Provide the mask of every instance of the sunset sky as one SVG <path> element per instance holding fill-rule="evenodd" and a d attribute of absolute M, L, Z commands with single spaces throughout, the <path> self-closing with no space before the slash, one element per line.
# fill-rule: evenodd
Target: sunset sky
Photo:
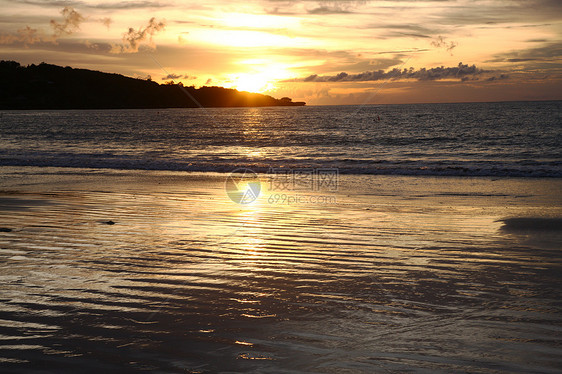
<path fill-rule="evenodd" d="M 562 99 L 562 0 L 358 1 L 293 1 L 289 0 L 209 1 L 200 2 L 167 0 L 158 1 L 22 0 L 18 1 L 0 0 L 0 59 L 17 61 L 24 65 L 43 62 L 115 73 L 144 78 L 148 76 L 160 83 L 173 79 L 186 85 L 216 85 L 269 94 L 275 97 L 287 96 L 313 104 L 345 104 L 525 100 Z"/>

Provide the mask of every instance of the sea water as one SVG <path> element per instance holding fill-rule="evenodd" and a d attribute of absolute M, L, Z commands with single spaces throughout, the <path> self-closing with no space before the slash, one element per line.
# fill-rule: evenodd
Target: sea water
<path fill-rule="evenodd" d="M 269 168 L 301 169 L 306 168 L 338 168 L 341 174 L 370 174 L 534 177 L 562 177 L 562 101 L 545 102 L 338 106 L 143 110 L 51 111 L 5 111 L 0 120 L 0 165 L 23 166 L 45 166 L 188 171 L 230 171 L 243 166 L 259 172 L 267 172 Z"/>
<path fill-rule="evenodd" d="M 150 371 L 171 373 L 262 372 L 370 373 L 375 372 L 557 372 L 561 366 L 562 278 L 560 102 L 456 104 L 336 107 L 4 112 L 1 119 L 0 180 L 0 367 L 2 372 L 127 372 Z M 276 191 L 267 178 L 271 170 L 337 170 L 337 188 Z M 236 204 L 225 191 L 230 170 L 243 167 L 256 171 L 262 183 L 259 197 L 249 205 Z"/>

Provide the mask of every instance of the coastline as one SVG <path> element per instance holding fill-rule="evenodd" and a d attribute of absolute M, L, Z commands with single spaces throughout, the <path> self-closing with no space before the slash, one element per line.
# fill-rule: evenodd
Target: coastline
<path fill-rule="evenodd" d="M 306 102 L 293 102 L 291 98 L 276 99 L 268 95 L 252 92 L 241 91 L 216 86 L 186 87 L 180 82 L 176 84 L 173 79 L 161 85 L 149 79 L 134 78 L 121 75 L 85 69 L 76 69 L 43 63 L 21 66 L 18 62 L 0 60 L 0 110 L 14 109 L 25 110 L 88 109 L 141 109 L 239 107 L 298 106 L 305 106 Z"/>

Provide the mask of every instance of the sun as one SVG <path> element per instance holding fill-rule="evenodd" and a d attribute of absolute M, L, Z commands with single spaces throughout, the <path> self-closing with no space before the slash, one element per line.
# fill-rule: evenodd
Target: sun
<path fill-rule="evenodd" d="M 269 61 L 252 59 L 250 60 L 240 61 L 240 64 L 248 66 L 248 71 L 231 74 L 227 76 L 228 78 L 224 85 L 225 87 L 234 88 L 240 91 L 244 91 L 258 93 L 262 93 L 276 90 L 277 88 L 276 83 L 281 80 L 286 79 L 290 76 L 290 71 L 286 65 Z"/>
<path fill-rule="evenodd" d="M 232 84 L 232 88 L 235 88 L 239 91 L 244 91 L 258 93 L 262 93 L 271 90 L 275 87 L 268 77 L 263 74 L 239 74 L 234 78 L 234 82 Z"/>

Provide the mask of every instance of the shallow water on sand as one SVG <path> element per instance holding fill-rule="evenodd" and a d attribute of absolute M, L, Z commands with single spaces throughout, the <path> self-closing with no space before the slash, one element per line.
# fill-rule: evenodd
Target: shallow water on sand
<path fill-rule="evenodd" d="M 0 233 L 0 364 L 8 371 L 50 370 L 63 372 L 156 370 L 163 372 L 383 372 L 387 371 L 556 372 L 562 365 L 561 233 L 556 223 L 562 215 L 559 192 L 562 180 L 363 176 L 343 175 L 330 203 L 270 204 L 267 191 L 252 205 L 242 206 L 229 201 L 224 190 L 226 175 L 69 169 L 2 168 L 0 199 L 0 227 L 13 230 Z"/>

